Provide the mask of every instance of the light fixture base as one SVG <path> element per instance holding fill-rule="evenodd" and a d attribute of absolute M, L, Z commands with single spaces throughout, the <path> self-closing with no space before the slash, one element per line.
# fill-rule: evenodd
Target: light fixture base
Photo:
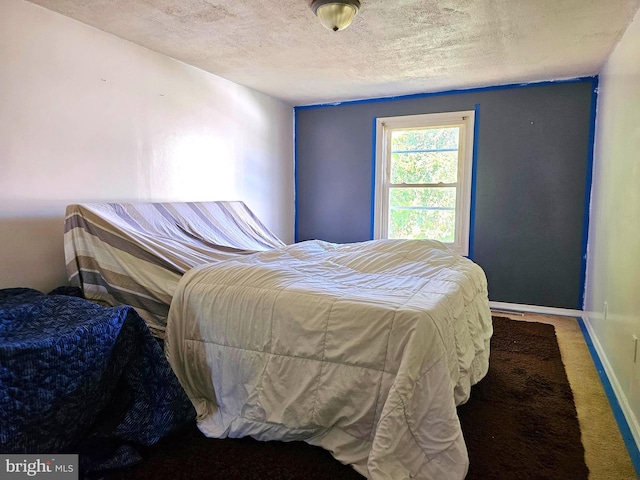
<path fill-rule="evenodd" d="M 334 31 L 339 31 L 349 26 L 358 12 L 360 7 L 360 0 L 314 0 L 311 4 L 311 8 L 325 28 Z"/>

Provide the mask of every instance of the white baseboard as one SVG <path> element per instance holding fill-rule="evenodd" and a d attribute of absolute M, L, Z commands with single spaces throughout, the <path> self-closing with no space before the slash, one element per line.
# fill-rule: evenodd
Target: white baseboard
<path fill-rule="evenodd" d="M 582 319 L 591 343 L 595 351 L 598 356 L 618 403 L 628 425 L 638 450 L 640 450 L 640 425 L 637 418 L 629 405 L 628 400 L 602 346 L 597 337 L 587 314 L 583 314 Z"/>
<path fill-rule="evenodd" d="M 539 314 L 565 316 L 574 317 L 582 317 L 584 312 L 581 310 L 575 310 L 560 308 L 529 305 L 490 301 L 489 305 L 491 309 Z"/>

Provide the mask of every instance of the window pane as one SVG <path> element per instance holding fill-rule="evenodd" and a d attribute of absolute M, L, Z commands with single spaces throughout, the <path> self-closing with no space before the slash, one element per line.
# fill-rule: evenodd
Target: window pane
<path fill-rule="evenodd" d="M 392 150 L 390 179 L 391 183 L 399 184 L 404 183 L 457 183 L 459 127 L 448 127 L 446 128 L 428 128 L 408 130 L 394 130 L 391 134 L 392 141 L 391 150 Z"/>
<path fill-rule="evenodd" d="M 459 127 L 448 127 L 444 128 L 430 128 L 406 130 L 396 130 L 392 131 L 392 151 L 405 150 L 438 150 L 449 149 L 458 150 L 459 132 Z"/>
<path fill-rule="evenodd" d="M 395 184 L 428 183 L 457 183 L 458 159 L 458 151 L 448 151 L 445 152 L 392 153 L 390 182 Z"/>
<path fill-rule="evenodd" d="M 388 238 L 433 239 L 448 243 L 454 242 L 455 225 L 456 188 L 391 188 L 389 192 L 389 207 Z"/>

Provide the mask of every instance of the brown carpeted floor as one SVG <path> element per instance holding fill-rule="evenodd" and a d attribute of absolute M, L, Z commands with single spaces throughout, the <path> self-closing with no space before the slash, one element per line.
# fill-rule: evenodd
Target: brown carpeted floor
<path fill-rule="evenodd" d="M 640 476 L 635 470 L 614 416 L 613 410 L 606 394 L 579 323 L 575 317 L 513 311 L 500 311 L 493 314 L 521 321 L 544 323 L 554 325 L 565 369 L 573 394 L 582 436 L 582 441 L 585 451 L 585 460 L 589 470 L 589 480 L 639 480 Z"/>
<path fill-rule="evenodd" d="M 471 400 L 458 410 L 469 453 L 471 465 L 467 479 L 568 480 L 588 479 L 588 475 L 573 398 L 560 356 L 553 326 L 494 317 L 494 332 L 489 373 L 486 378 L 473 388 Z M 193 425 L 142 451 L 145 460 L 139 465 L 130 469 L 92 475 L 90 479 L 223 479 L 264 480 L 363 479 L 354 470 L 334 460 L 328 452 L 301 442 L 260 442 L 248 439 L 206 439 Z"/>
<path fill-rule="evenodd" d="M 494 336 L 491 343 L 490 369 L 486 377 L 473 388 L 470 401 L 458 410 L 470 457 L 468 480 L 509 479 L 525 480 L 530 479 L 569 480 L 587 479 L 589 475 L 584 458 L 584 450 L 572 392 L 569 385 L 552 325 L 511 320 L 494 316 Z"/>

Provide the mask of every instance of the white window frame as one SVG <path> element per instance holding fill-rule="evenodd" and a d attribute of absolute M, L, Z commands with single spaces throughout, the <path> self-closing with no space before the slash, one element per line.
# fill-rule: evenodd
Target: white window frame
<path fill-rule="evenodd" d="M 472 174 L 475 110 L 378 118 L 376 120 L 375 186 L 374 223 L 374 239 L 386 239 L 388 234 L 389 199 L 391 152 L 391 135 L 394 130 L 405 129 L 460 127 L 458 167 L 458 176 L 456 184 L 455 234 L 454 242 L 446 244 L 462 255 L 468 256 L 469 252 L 470 219 Z"/>

